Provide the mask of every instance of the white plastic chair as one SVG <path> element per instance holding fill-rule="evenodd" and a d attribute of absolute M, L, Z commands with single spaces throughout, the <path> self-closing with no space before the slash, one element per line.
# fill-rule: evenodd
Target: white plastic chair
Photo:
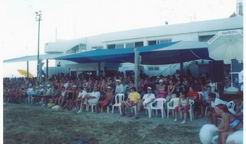
<path fill-rule="evenodd" d="M 193 108 L 194 100 L 189 99 L 189 114 L 190 120 L 191 122 L 194 118 Z"/>
<path fill-rule="evenodd" d="M 97 104 L 86 104 L 86 109 L 88 112 L 89 108 L 90 107 L 91 107 L 91 111 L 94 112 L 94 108 L 95 109 Z"/>
<path fill-rule="evenodd" d="M 152 103 L 148 104 L 150 105 L 144 108 L 147 109 L 149 117 L 150 118 L 151 118 L 152 112 L 152 110 L 156 110 L 157 113 L 157 110 L 161 110 L 161 115 L 163 119 L 165 114 L 166 115 L 165 113 L 164 104 L 166 101 L 166 99 L 164 98 L 159 98 L 155 99 Z M 156 104 L 154 107 L 153 104 L 156 103 Z"/>
<path fill-rule="evenodd" d="M 179 106 L 179 98 L 173 98 L 168 102 L 167 103 L 167 118 L 169 118 L 169 116 L 170 110 L 174 111 L 177 106 Z"/>
<path fill-rule="evenodd" d="M 236 104 L 232 101 L 229 101 L 226 105 L 229 112 L 233 114 L 236 114 L 235 109 L 234 111 L 235 105 Z"/>
<path fill-rule="evenodd" d="M 114 113 L 114 108 L 117 107 L 119 108 L 120 114 L 122 114 L 121 108 L 121 104 L 124 100 L 125 96 L 124 94 L 116 94 L 115 98 L 115 102 L 112 106 L 112 113 Z"/>
<path fill-rule="evenodd" d="M 194 118 L 193 108 L 194 100 L 190 99 L 189 100 L 189 108 L 188 112 L 189 114 L 190 120 L 191 122 Z M 180 116 L 182 119 L 182 115 L 183 117 L 181 110 L 180 112 Z"/>

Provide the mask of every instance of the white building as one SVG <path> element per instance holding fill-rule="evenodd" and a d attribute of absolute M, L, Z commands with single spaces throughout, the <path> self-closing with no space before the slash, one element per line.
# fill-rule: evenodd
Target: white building
<path fill-rule="evenodd" d="M 56 53 L 78 53 L 84 51 L 96 49 L 115 49 L 120 48 L 139 47 L 151 45 L 159 44 L 172 41 L 195 41 L 206 42 L 213 37 L 219 32 L 226 31 L 235 31 L 233 30 L 242 31 L 243 29 L 243 17 L 240 15 L 235 15 L 228 18 L 204 21 L 193 22 L 180 24 L 168 25 L 138 29 L 101 34 L 99 35 L 81 38 L 81 39 L 63 41 L 51 42 L 47 43 L 45 47 L 45 53 L 51 54 Z M 64 61 L 59 61 L 59 63 L 62 67 L 64 66 L 70 69 L 70 71 L 96 71 L 99 65 L 95 64 L 77 64 L 72 62 Z M 179 68 L 179 65 L 170 65 L 168 66 L 144 66 L 145 72 L 150 75 L 155 75 L 167 73 L 167 71 L 172 73 L 174 71 Z M 119 69 L 122 70 L 132 69 L 134 67 L 130 64 L 125 64 Z M 108 68 L 116 68 L 116 66 L 107 66 L 107 64 L 102 64 L 101 68 L 105 66 Z"/>

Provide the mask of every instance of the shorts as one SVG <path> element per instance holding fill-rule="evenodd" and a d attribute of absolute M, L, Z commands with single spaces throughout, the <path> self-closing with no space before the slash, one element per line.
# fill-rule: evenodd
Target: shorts
<path fill-rule="evenodd" d="M 183 111 L 184 113 L 188 113 L 189 109 L 189 108 L 188 104 L 187 106 L 183 106 L 185 107 L 181 106 L 183 107 L 178 106 L 175 108 L 175 112 Z"/>

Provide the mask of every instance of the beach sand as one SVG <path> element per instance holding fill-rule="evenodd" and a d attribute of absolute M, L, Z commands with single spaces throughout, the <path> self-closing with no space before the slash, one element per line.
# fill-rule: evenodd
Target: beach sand
<path fill-rule="evenodd" d="M 167 119 L 161 119 L 160 116 L 149 119 L 146 113 L 141 113 L 140 118 L 136 119 L 133 117 L 121 117 L 118 112 L 110 113 L 103 112 L 98 114 L 90 112 L 83 112 L 79 114 L 69 111 L 53 111 L 47 108 L 38 106 L 31 106 L 23 104 L 4 104 L 4 143 L 7 144 L 78 144 L 196 144 L 200 143 L 198 133 L 202 125 L 206 123 L 205 118 L 195 120 L 186 124 L 180 124 L 180 122 L 173 122 L 173 118 Z"/>

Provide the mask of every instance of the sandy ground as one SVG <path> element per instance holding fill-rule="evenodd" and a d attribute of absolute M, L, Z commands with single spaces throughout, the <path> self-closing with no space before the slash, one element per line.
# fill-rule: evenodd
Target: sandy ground
<path fill-rule="evenodd" d="M 90 112 L 83 112 L 79 114 L 69 111 L 53 111 L 44 107 L 19 104 L 4 104 L 4 143 L 7 144 L 77 144 L 149 144 L 200 144 L 198 134 L 202 125 L 206 123 L 206 119 L 198 119 L 183 125 L 178 122 L 173 122 L 173 118 L 168 119 L 164 118 L 156 117 L 149 119 L 145 113 L 141 113 L 140 118 L 135 120 L 133 117 L 121 117 L 117 111 L 115 114 L 102 112 L 98 114 Z"/>

